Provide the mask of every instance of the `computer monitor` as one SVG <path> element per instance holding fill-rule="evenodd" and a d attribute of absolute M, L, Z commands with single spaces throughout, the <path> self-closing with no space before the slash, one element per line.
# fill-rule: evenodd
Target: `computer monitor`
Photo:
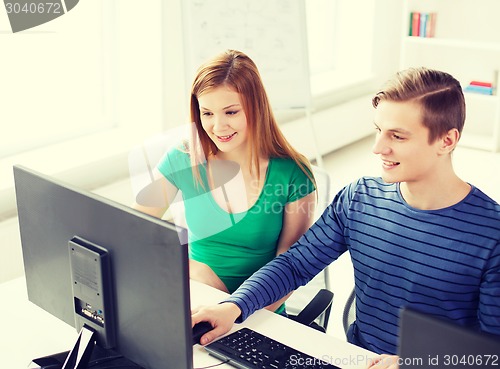
<path fill-rule="evenodd" d="M 399 368 L 438 368 L 457 367 L 480 368 L 498 368 L 500 364 L 500 337 L 476 331 L 459 325 L 450 321 L 421 312 L 411 308 L 405 307 L 400 311 L 399 338 L 399 344 L 398 353 L 400 357 Z"/>
<path fill-rule="evenodd" d="M 14 174 L 20 230 L 28 296 L 29 300 L 63 321 L 79 330 L 84 323 L 96 328 L 98 344 L 116 351 L 144 368 L 159 368 L 192 369 L 192 339 L 187 246 L 180 243 L 179 229 L 171 223 L 149 216 L 133 209 L 21 166 L 14 166 Z"/>

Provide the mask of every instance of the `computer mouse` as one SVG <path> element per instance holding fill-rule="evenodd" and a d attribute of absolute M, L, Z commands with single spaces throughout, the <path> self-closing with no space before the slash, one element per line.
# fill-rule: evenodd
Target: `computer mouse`
<path fill-rule="evenodd" d="M 200 342 L 200 338 L 207 332 L 213 329 L 212 325 L 208 322 L 204 321 L 194 325 L 192 329 L 193 345 L 195 344 L 199 344 Z"/>

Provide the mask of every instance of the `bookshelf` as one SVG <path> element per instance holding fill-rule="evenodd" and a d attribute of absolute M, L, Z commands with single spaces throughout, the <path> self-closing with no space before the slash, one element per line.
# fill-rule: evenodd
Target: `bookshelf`
<path fill-rule="evenodd" d="M 500 13 L 500 1 L 496 0 L 404 0 L 401 44 L 400 65 L 401 69 L 417 66 L 423 66 L 442 70 L 450 73 L 458 79 L 464 88 L 472 81 L 483 81 L 492 83 L 494 90 L 493 95 L 465 92 L 467 111 L 466 125 L 459 145 L 497 152 L 500 151 L 500 85 L 500 23 L 497 18 Z M 436 16 L 432 37 L 410 36 L 412 13 L 432 14 Z"/>

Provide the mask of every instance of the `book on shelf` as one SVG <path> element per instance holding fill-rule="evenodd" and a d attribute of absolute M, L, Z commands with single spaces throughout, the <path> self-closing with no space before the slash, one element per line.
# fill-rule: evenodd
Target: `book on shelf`
<path fill-rule="evenodd" d="M 489 82 L 479 81 L 474 80 L 470 82 L 469 85 L 474 86 L 480 86 L 492 88 L 493 87 L 493 83 Z"/>
<path fill-rule="evenodd" d="M 411 25 L 410 36 L 419 36 L 420 24 L 420 13 L 418 12 L 412 12 L 411 15 Z"/>
<path fill-rule="evenodd" d="M 410 12 L 409 32 L 409 36 L 428 37 L 435 37 L 436 16 L 436 12 Z"/>
<path fill-rule="evenodd" d="M 435 35 L 436 15 L 435 11 L 430 13 L 428 13 L 427 18 L 426 37 L 434 37 Z"/>
<path fill-rule="evenodd" d="M 493 95 L 493 87 L 490 85 L 489 87 L 484 85 L 472 84 L 472 81 L 469 85 L 464 88 L 464 92 L 475 93 L 487 95 Z M 489 84 L 485 82 L 484 82 L 484 84 Z"/>
<path fill-rule="evenodd" d="M 422 37 L 426 37 L 427 18 L 427 13 L 420 13 L 419 22 L 419 28 L 420 26 L 419 32 L 419 36 Z"/>

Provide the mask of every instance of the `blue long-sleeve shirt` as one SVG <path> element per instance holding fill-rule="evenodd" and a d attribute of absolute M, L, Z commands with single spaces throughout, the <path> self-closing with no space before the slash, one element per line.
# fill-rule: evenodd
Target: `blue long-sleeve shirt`
<path fill-rule="evenodd" d="M 349 250 L 354 267 L 356 298 L 356 321 L 350 341 L 378 353 L 396 353 L 399 311 L 402 306 L 410 305 L 422 311 L 500 336 L 500 205 L 473 186 L 466 199 L 450 207 L 437 210 L 421 210 L 411 207 L 403 200 L 398 184 L 387 184 L 379 178 L 364 177 L 341 190 L 322 216 L 290 250 L 276 258 L 253 275 L 227 300 L 238 305 L 242 311 L 241 322 L 256 310 L 266 306 L 307 282 L 344 252 Z"/>

